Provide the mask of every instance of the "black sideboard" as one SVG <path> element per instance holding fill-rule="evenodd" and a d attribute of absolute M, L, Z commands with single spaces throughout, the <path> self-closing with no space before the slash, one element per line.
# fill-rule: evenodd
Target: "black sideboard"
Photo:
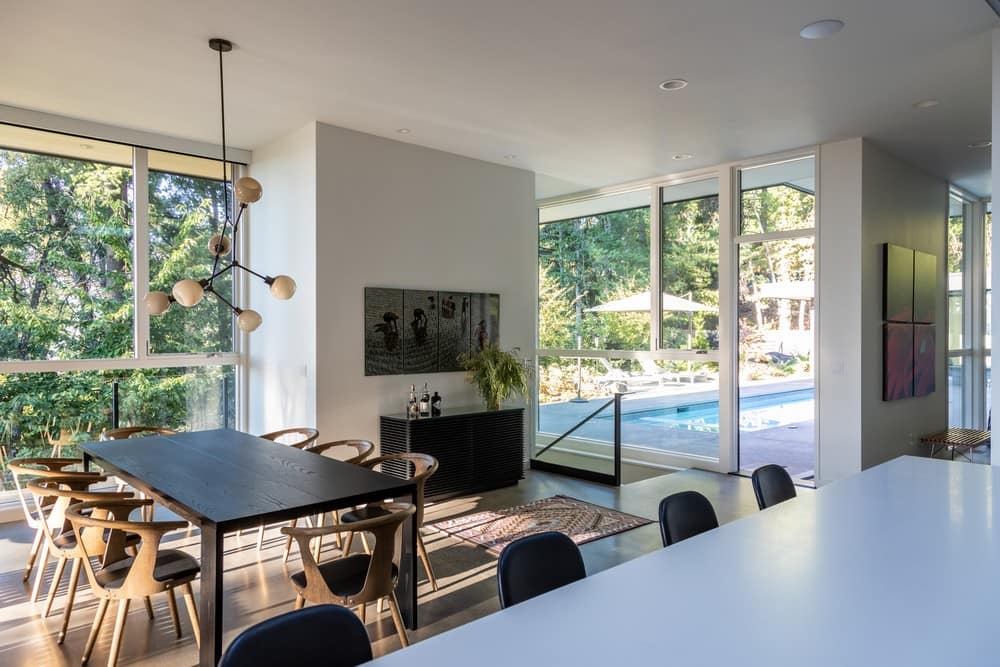
<path fill-rule="evenodd" d="M 382 455 L 399 453 L 420 452 L 434 456 L 440 463 L 438 471 L 428 479 L 425 489 L 426 496 L 438 498 L 477 492 L 516 484 L 523 476 L 524 408 L 515 408 L 487 411 L 480 407 L 445 410 L 440 416 L 408 419 L 405 414 L 380 416 L 380 451 Z M 406 476 L 402 465 L 384 464 L 383 472 L 399 476 Z"/>

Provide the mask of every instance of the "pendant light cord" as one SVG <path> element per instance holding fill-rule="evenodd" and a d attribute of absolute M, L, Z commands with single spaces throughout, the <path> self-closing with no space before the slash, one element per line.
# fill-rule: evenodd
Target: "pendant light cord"
<path fill-rule="evenodd" d="M 221 113 L 222 160 L 224 202 L 224 219 L 219 237 L 221 244 L 225 236 L 231 217 L 229 199 L 229 189 L 230 185 L 227 158 L 225 111 L 224 76 L 223 59 L 223 50 L 219 48 L 220 109 Z M 221 256 L 213 251 L 215 256 L 212 269 L 212 276 L 209 280 L 209 287 L 213 284 Z M 233 256 L 235 259 L 235 233 L 231 243 Z"/>

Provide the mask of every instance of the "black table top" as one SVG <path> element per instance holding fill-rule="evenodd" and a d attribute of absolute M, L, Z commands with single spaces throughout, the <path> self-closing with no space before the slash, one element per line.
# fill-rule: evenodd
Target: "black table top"
<path fill-rule="evenodd" d="M 490 414 L 519 411 L 523 411 L 524 407 L 512 407 L 502 408 L 498 410 L 488 410 L 482 405 L 476 406 L 461 406 L 443 409 L 441 415 L 435 416 L 427 416 L 416 418 L 408 417 L 406 412 L 384 415 L 382 415 L 383 418 L 396 420 L 415 421 L 438 420 L 473 414 L 490 413 Z"/>
<path fill-rule="evenodd" d="M 380 499 L 405 496 L 414 490 L 411 482 L 236 431 L 220 429 L 179 434 L 86 443 L 80 448 L 110 472 L 139 481 L 162 499 L 166 505 L 196 523 L 208 521 L 221 526 L 242 527 L 255 521 L 279 520 L 310 514 L 312 510 L 332 509 L 331 503 L 344 507 Z"/>

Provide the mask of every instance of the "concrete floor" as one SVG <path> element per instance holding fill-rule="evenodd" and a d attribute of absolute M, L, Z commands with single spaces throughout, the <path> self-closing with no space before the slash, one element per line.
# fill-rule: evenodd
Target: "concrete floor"
<path fill-rule="evenodd" d="M 690 470 L 650 478 L 615 488 L 531 470 L 519 485 L 428 506 L 426 524 L 472 512 L 508 507 L 557 494 L 564 494 L 655 520 L 659 499 L 678 490 L 696 489 L 710 498 L 723 524 L 757 511 L 749 479 Z M 84 586 L 78 594 L 66 643 L 60 647 L 54 638 L 61 622 L 63 590 L 47 620 L 40 617 L 41 606 L 28 602 L 29 587 L 20 580 L 32 535 L 23 524 L 0 525 L 0 664 L 9 667 L 23 666 L 78 665 L 97 603 Z M 497 611 L 495 558 L 483 549 L 427 529 L 424 536 L 441 590 L 433 592 L 420 574 L 420 628 L 410 633 L 411 641 L 419 641 Z M 292 609 L 293 596 L 281 558 L 284 541 L 276 526 L 267 530 L 264 550 L 258 554 L 255 548 L 256 535 L 226 538 L 225 610 L 225 644 L 250 625 Z M 181 609 L 184 638 L 174 639 L 165 599 L 154 599 L 155 620 L 149 621 L 141 605 L 134 605 L 128 619 L 120 661 L 122 665 L 193 665 L 198 659 L 188 620 Z M 662 547 L 656 523 L 581 546 L 588 573 L 601 571 Z M 401 648 L 387 613 L 376 620 L 373 607 L 368 609 L 368 629 L 376 656 Z M 197 556 L 199 551 L 197 530 L 179 531 L 169 537 L 169 547 L 182 548 Z M 92 665 L 106 664 L 114 616 L 107 619 L 92 658 Z M 330 544 L 323 549 L 327 559 L 340 553 Z M 297 569 L 297 556 L 289 562 L 291 572 Z M 168 512 L 160 511 L 158 518 L 167 518 Z"/>

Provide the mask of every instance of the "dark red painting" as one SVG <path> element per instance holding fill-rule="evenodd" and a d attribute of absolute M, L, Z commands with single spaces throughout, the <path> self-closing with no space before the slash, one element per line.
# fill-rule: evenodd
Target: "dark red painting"
<path fill-rule="evenodd" d="M 936 338 L 934 325 L 914 325 L 913 343 L 914 351 L 913 396 L 926 396 L 931 394 L 936 390 L 935 374 L 936 368 L 935 352 Z"/>
<path fill-rule="evenodd" d="M 884 344 L 883 400 L 889 401 L 913 397 L 914 347 L 914 325 L 903 323 L 886 323 L 883 326 Z"/>

